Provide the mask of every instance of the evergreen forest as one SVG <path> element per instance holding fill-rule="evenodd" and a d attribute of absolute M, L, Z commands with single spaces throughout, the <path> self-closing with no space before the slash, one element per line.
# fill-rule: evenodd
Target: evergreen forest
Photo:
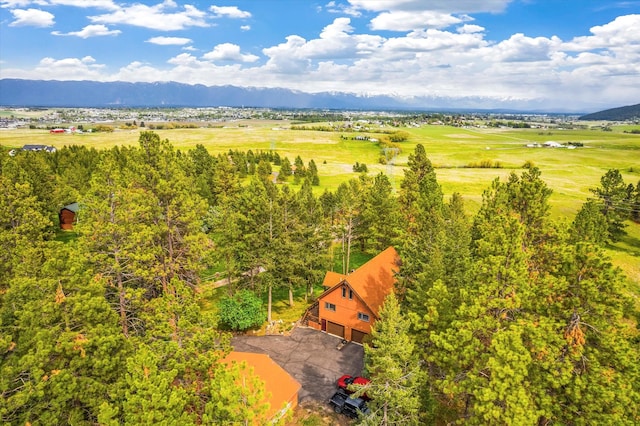
<path fill-rule="evenodd" d="M 393 245 L 402 259 L 395 293 L 388 297 L 365 349 L 365 373 L 372 381 L 365 391 L 370 398 L 371 414 L 355 421 L 368 425 L 456 424 L 563 425 L 631 425 L 640 423 L 640 342 L 638 302 L 622 272 L 611 264 L 604 247 L 640 223 L 640 182 L 624 182 L 618 170 L 608 170 L 570 224 L 558 222 L 549 215 L 551 193 L 540 170 L 533 166 L 493 182 L 484 192 L 478 212 L 470 215 L 460 194 L 445 197 L 423 145 L 416 145 L 396 191 L 386 174 L 364 174 L 340 184 L 335 191 L 313 192 L 321 179 L 313 158 L 282 158 L 275 152 L 239 152 L 211 155 L 203 145 L 182 152 L 152 131 L 142 131 L 137 145 L 98 150 L 78 145 L 59 149 L 55 153 L 0 150 L 0 423 L 11 425 L 269 424 L 262 383 L 257 379 L 245 388 L 236 385 L 247 378 L 242 366 L 229 367 L 220 361 L 231 351 L 231 333 L 270 321 L 272 292 L 282 290 L 293 305 L 295 292 L 303 291 L 312 302 L 315 288 L 334 260 L 330 253 L 339 251 L 345 273 L 350 270 L 355 252 L 373 255 Z M 216 267 L 226 284 L 227 301 L 220 313 L 204 309 L 201 285 L 206 270 Z M 81 207 L 72 233 L 58 231 L 59 208 L 74 201 Z M 253 309 L 254 295 L 268 295 L 266 306 Z M 247 307 L 234 311 L 233 300 Z"/>

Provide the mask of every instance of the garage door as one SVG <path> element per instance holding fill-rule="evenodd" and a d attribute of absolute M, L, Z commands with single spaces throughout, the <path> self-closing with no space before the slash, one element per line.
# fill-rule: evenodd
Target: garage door
<path fill-rule="evenodd" d="M 362 344 L 363 340 L 367 335 L 368 334 L 358 330 L 352 329 L 351 335 L 352 339 L 350 339 L 354 342 Z"/>
<path fill-rule="evenodd" d="M 327 322 L 327 333 L 338 336 L 344 338 L 344 326 L 328 321 Z"/>

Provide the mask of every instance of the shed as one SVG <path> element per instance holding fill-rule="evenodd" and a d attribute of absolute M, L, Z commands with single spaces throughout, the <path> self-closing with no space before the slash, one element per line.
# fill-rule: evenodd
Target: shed
<path fill-rule="evenodd" d="M 266 354 L 233 351 L 227 355 L 223 362 L 230 363 L 244 363 L 253 370 L 253 374 L 263 381 L 267 395 L 267 401 L 270 406 L 268 413 L 269 420 L 275 421 L 285 415 L 288 410 L 293 410 L 298 404 L 298 394 L 301 387 L 300 383 L 296 380 Z"/>
<path fill-rule="evenodd" d="M 73 226 L 76 222 L 76 216 L 79 210 L 79 206 L 77 202 L 74 202 L 63 207 L 59 212 L 59 218 L 60 228 L 66 230 L 72 230 Z"/>

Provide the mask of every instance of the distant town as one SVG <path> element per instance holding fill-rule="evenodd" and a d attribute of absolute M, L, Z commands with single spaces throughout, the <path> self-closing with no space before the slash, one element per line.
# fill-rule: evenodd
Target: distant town
<path fill-rule="evenodd" d="M 221 126 L 225 123 L 243 120 L 281 120 L 296 123 L 360 121 L 382 125 L 402 125 L 443 124 L 456 126 L 531 127 L 560 127 L 569 128 L 588 127 L 577 123 L 579 116 L 562 114 L 532 114 L 472 112 L 464 113 L 440 112 L 367 111 L 299 109 L 246 108 L 218 107 L 196 108 L 6 108 L 0 107 L 0 129 L 20 128 L 63 129 L 73 128 L 82 131 L 81 125 L 114 124 L 123 124 L 130 123 L 140 127 L 153 123 L 190 123 L 195 127 L 212 127 Z"/>

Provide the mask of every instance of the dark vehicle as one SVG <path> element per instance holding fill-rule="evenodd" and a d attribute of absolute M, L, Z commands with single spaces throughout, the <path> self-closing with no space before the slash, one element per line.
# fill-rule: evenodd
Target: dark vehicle
<path fill-rule="evenodd" d="M 370 382 L 370 380 L 366 378 L 357 376 L 356 377 L 349 375 L 343 375 L 338 379 L 337 384 L 338 388 L 343 389 L 346 393 L 350 394 L 354 392 L 354 390 L 349 389 L 349 385 L 364 386 L 368 385 Z M 365 393 L 360 397 L 366 401 L 370 399 Z"/>
<path fill-rule="evenodd" d="M 334 411 L 337 413 L 346 415 L 352 418 L 357 418 L 359 414 L 366 415 L 369 411 L 365 401 L 361 398 L 352 398 L 343 390 L 338 390 L 331 398 L 329 402 L 333 407 Z"/>

